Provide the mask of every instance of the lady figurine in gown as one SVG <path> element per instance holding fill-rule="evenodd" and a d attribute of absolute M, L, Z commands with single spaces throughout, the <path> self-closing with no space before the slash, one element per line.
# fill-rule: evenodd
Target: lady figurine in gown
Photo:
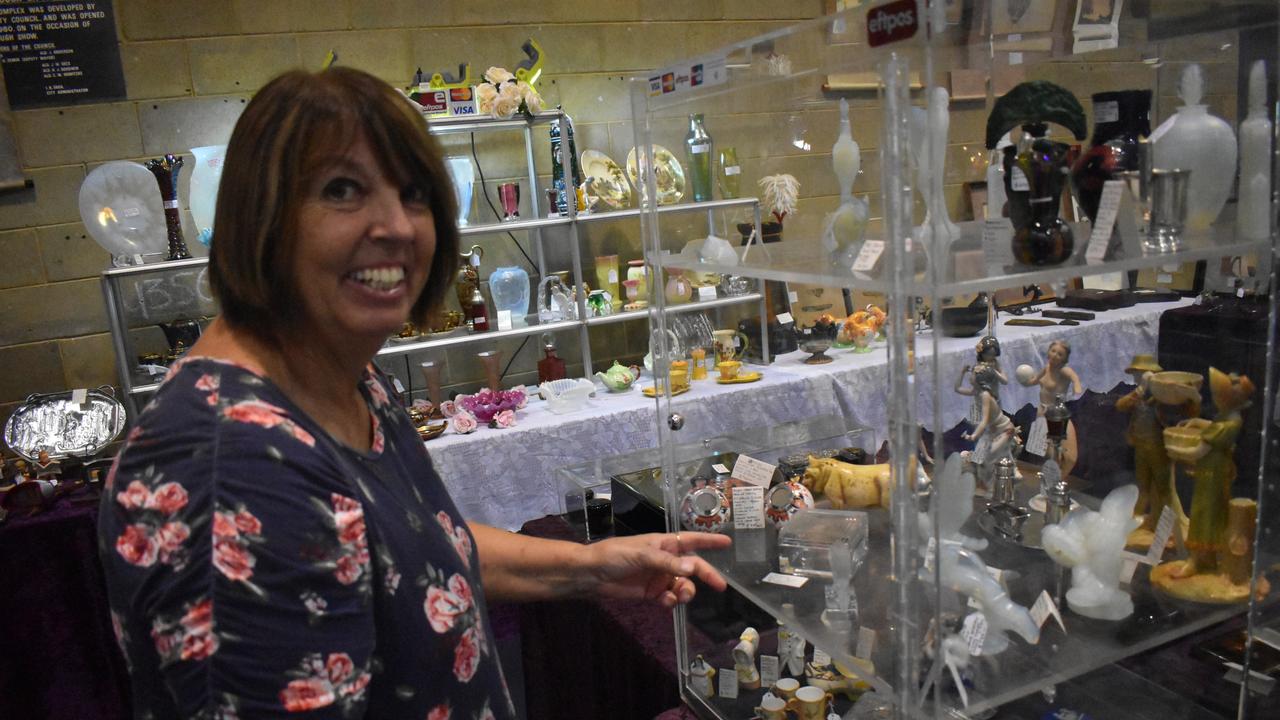
<path fill-rule="evenodd" d="M 1231 500 L 1231 487 L 1237 475 L 1234 454 L 1243 423 L 1240 411 L 1248 406 L 1255 387 L 1248 377 L 1223 372 L 1211 367 L 1208 372 L 1211 395 L 1218 414 L 1214 422 L 1195 418 L 1165 430 L 1165 444 L 1169 457 L 1191 468 L 1194 485 L 1190 526 L 1186 540 L 1189 559 L 1164 563 L 1152 570 L 1151 580 L 1154 585 L 1180 598 L 1204 602 L 1225 603 L 1246 601 L 1249 596 L 1253 534 L 1232 525 L 1253 527 L 1256 520 L 1256 504 L 1247 500 Z M 1261 577 L 1256 591 L 1262 596 L 1270 590 Z M 1240 555 L 1250 559 L 1243 568 L 1237 567 Z"/>
<path fill-rule="evenodd" d="M 1165 506 L 1174 506 L 1178 513 L 1170 471 L 1170 462 L 1164 446 L 1163 429 L 1157 402 L 1150 389 L 1150 376 L 1163 370 L 1151 355 L 1141 354 L 1134 357 L 1126 371 L 1134 379 L 1135 389 L 1115 402 L 1117 411 L 1130 415 L 1125 439 L 1134 451 L 1135 480 L 1139 490 L 1139 496 L 1134 510 L 1135 514 L 1143 516 L 1142 524 L 1130 536 L 1128 543 L 1130 547 L 1145 548 L 1150 547 L 1159 517 Z"/>
<path fill-rule="evenodd" d="M 1012 457 L 1012 444 L 1015 428 L 1010 419 L 1004 414 L 999 402 L 999 384 L 1007 384 L 1007 378 L 999 368 L 997 359 L 1000 354 L 999 342 L 993 337 L 988 336 L 981 339 L 977 346 L 978 363 L 972 368 L 971 385 L 967 388 L 962 386 L 964 377 L 971 369 L 966 365 L 956 383 L 955 390 L 958 394 L 974 396 L 974 404 L 969 418 L 974 430 L 961 436 L 964 440 L 976 441 L 975 447 L 969 454 L 968 460 L 978 468 L 976 473 L 981 488 L 991 489 L 996 461 L 1004 457 Z"/>
<path fill-rule="evenodd" d="M 1066 341 L 1056 340 L 1049 345 L 1047 364 L 1037 374 L 1028 366 L 1019 366 L 1016 374 L 1019 382 L 1025 386 L 1040 386 L 1040 395 L 1036 418 L 1031 427 L 1027 439 L 1026 450 L 1033 455 L 1045 456 L 1048 449 L 1048 425 L 1045 415 L 1047 409 L 1061 396 L 1065 399 L 1080 396 L 1083 390 L 1079 377 L 1067 364 L 1072 349 Z M 1064 475 L 1070 474 L 1078 456 L 1078 449 L 1074 424 L 1068 421 L 1065 439 L 1059 448 L 1059 455 L 1056 459 Z"/>

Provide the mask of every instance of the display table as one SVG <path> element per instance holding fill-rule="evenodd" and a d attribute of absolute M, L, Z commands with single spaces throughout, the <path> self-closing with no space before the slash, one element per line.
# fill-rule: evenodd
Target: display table
<path fill-rule="evenodd" d="M 655 402 L 635 388 L 617 395 L 600 390 L 585 410 L 565 415 L 552 414 L 542 401 L 533 401 L 520 413 L 517 426 L 507 429 L 481 428 L 468 436 L 448 432 L 425 446 L 463 516 L 470 520 L 514 530 L 530 520 L 564 512 L 564 488 L 557 482 L 556 469 L 657 446 Z M 823 365 L 804 365 L 804 352 L 785 353 L 763 369 L 764 377 L 757 383 L 722 385 L 710 379 L 693 383 L 690 391 L 673 399 L 672 407 L 686 417 L 682 436 L 693 439 L 726 435 L 746 429 L 826 415 L 842 415 L 872 429 L 888 427 L 887 356 L 883 342 L 867 354 L 844 350 L 828 350 L 835 362 Z M 1188 304 L 1184 301 L 1146 304 L 1106 312 L 1077 326 L 1009 327 L 1002 314 L 997 333 L 1002 345 L 1001 365 L 1010 376 L 1018 363 L 1042 367 L 1049 342 L 1061 339 L 1078 346 L 1106 347 L 1107 352 L 1074 354 L 1072 365 L 1087 388 L 1101 393 L 1128 379 L 1124 371 L 1135 353 L 1156 353 L 1159 318 L 1164 311 Z M 963 367 L 974 363 L 976 338 L 938 338 L 936 357 L 932 332 L 917 335 L 918 421 L 929 430 L 936 424 L 929 400 L 935 377 L 944 389 L 952 386 Z M 944 430 L 952 427 L 968 414 L 971 398 L 944 391 L 940 419 Z M 1002 405 L 1010 410 L 1038 401 L 1038 388 L 1025 388 L 1013 381 L 1002 390 Z"/>

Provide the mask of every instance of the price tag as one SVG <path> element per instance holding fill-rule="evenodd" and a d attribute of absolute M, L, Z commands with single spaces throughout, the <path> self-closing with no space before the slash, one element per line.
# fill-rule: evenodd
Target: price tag
<path fill-rule="evenodd" d="M 1043 627 L 1048 617 L 1052 616 L 1063 631 L 1066 632 L 1065 626 L 1058 609 L 1052 598 L 1045 589 L 1037 599 L 1030 611 L 1032 617 L 1039 627 Z"/>
<path fill-rule="evenodd" d="M 832 661 L 828 653 L 816 647 L 815 646 L 812 661 L 814 665 L 820 668 L 830 666 Z"/>
<path fill-rule="evenodd" d="M 1023 52 L 1009 52 L 1009 66 L 1015 66 L 1023 64 Z"/>
<path fill-rule="evenodd" d="M 740 530 L 764 529 L 764 487 L 752 485 L 746 485 L 733 488 L 732 499 L 734 528 Z"/>
<path fill-rule="evenodd" d="M 774 572 L 771 572 L 762 578 L 762 582 L 788 587 L 795 588 L 801 587 L 807 583 L 809 578 L 805 577 Z M 735 488 L 734 494 L 737 495 L 737 489 Z"/>
<path fill-rule="evenodd" d="M 730 474 L 730 470 L 722 464 L 717 463 L 712 465 L 712 468 L 715 473 L 719 475 L 726 475 Z"/>
<path fill-rule="evenodd" d="M 780 666 L 778 657 L 771 655 L 761 655 L 759 661 L 760 666 L 759 670 L 761 678 L 761 685 L 764 687 L 771 687 L 776 683 L 780 676 Z"/>
<path fill-rule="evenodd" d="M 796 291 L 791 291 L 788 293 L 789 301 L 790 303 L 794 303 L 798 302 L 798 295 Z"/>
<path fill-rule="evenodd" d="M 698 289 L 698 300 L 716 300 L 717 295 L 715 286 L 700 286 Z"/>
<path fill-rule="evenodd" d="M 727 176 L 734 176 L 739 175 L 741 171 L 740 166 L 735 165 L 731 166 L 723 166 L 723 173 Z"/>
<path fill-rule="evenodd" d="M 1011 168 L 1010 183 L 1011 190 L 1015 191 L 1030 192 L 1030 186 L 1025 174 L 1021 168 L 1015 165 Z"/>
<path fill-rule="evenodd" d="M 73 404 L 80 405 L 85 405 L 87 402 L 87 389 L 81 388 L 73 390 L 71 398 Z"/>
<path fill-rule="evenodd" d="M 746 455 L 739 455 L 732 471 L 733 478 L 764 488 L 771 484 L 774 472 L 775 466 L 758 460 Z"/>
<path fill-rule="evenodd" d="M 1002 268 L 1014 262 L 1011 242 L 1013 234 L 1012 224 L 1010 218 L 993 218 L 985 221 L 983 225 L 983 247 L 984 261 L 988 267 Z"/>
<path fill-rule="evenodd" d="M 873 629 L 866 627 L 859 627 L 855 656 L 864 659 L 870 659 L 876 642 L 876 633 Z"/>
<path fill-rule="evenodd" d="M 1101 262 L 1106 258 L 1121 202 L 1124 189 L 1123 181 L 1115 180 L 1109 180 L 1104 183 L 1103 191 L 1100 199 L 1098 211 L 1086 254 L 1086 259 L 1091 262 Z"/>
<path fill-rule="evenodd" d="M 405 389 L 399 378 L 393 375 L 391 378 L 393 386 L 397 392 L 403 394 L 405 391 Z"/>
<path fill-rule="evenodd" d="M 607 280 L 610 283 L 617 283 L 619 279 L 619 274 L 617 270 L 612 268 L 608 271 Z"/>
<path fill-rule="evenodd" d="M 794 320 L 793 316 L 789 313 L 780 313 L 776 315 L 777 322 L 782 325 L 793 324 Z"/>
<path fill-rule="evenodd" d="M 875 267 L 885 248 L 885 242 L 880 240 L 866 240 L 863 244 L 852 266 L 852 270 L 856 272 L 871 272 Z"/>
<path fill-rule="evenodd" d="M 1013 33 L 1008 36 L 1008 42 L 1017 42 L 1021 41 L 1023 37 L 1021 33 Z"/>
<path fill-rule="evenodd" d="M 1112 123 L 1119 120 L 1118 101 L 1103 101 L 1094 103 L 1094 123 Z"/>
<path fill-rule="evenodd" d="M 709 143 L 701 143 L 689 146 L 690 152 L 693 154 L 703 154 L 708 153 L 711 147 Z"/>
<path fill-rule="evenodd" d="M 738 697 L 738 678 L 736 670 L 732 668 L 721 668 L 717 671 L 719 690 L 719 695 L 724 698 L 735 699 Z"/>
<path fill-rule="evenodd" d="M 935 537 L 929 536 L 924 562 L 924 566 L 927 571 L 933 573 L 934 569 L 937 551 L 937 542 Z"/>
<path fill-rule="evenodd" d="M 497 322 L 498 330 L 511 330 L 513 326 L 512 319 L 512 314 L 510 310 L 499 310 L 497 313 Z"/>
<path fill-rule="evenodd" d="M 1146 556 L 1145 562 L 1153 566 L 1159 563 L 1163 555 L 1166 546 L 1171 536 L 1176 518 L 1172 507 L 1165 505 L 1162 510 L 1156 526 L 1153 540 Z"/>
<path fill-rule="evenodd" d="M 966 641 L 970 656 L 980 656 L 987 632 L 988 626 L 986 618 L 980 613 L 971 613 L 964 620 L 960 636 Z"/>
<path fill-rule="evenodd" d="M 1159 273 L 1156 279 L 1157 283 L 1162 284 L 1171 284 L 1173 281 L 1173 275 L 1166 273 Z"/>

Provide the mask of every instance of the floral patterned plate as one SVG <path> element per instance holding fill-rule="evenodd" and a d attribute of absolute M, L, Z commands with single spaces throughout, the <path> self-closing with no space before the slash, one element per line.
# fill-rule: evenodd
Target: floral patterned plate
<path fill-rule="evenodd" d="M 656 169 L 655 181 L 658 192 L 658 205 L 675 204 L 682 199 L 685 189 L 685 178 L 683 168 L 678 159 L 664 147 L 656 144 L 652 146 Z M 637 168 L 637 148 L 632 148 L 627 157 L 627 174 L 633 185 L 639 189 L 641 197 L 645 196 L 644 180 L 639 176 Z"/>
<path fill-rule="evenodd" d="M 597 195 L 606 206 L 614 210 L 628 209 L 631 205 L 631 187 L 621 168 L 607 154 L 594 150 L 584 150 L 581 155 L 581 162 L 583 175 L 592 179 L 588 193 Z"/>

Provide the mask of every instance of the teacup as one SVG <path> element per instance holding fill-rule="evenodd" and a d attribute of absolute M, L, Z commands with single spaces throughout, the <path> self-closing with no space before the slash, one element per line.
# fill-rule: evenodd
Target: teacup
<path fill-rule="evenodd" d="M 796 714 L 799 720 L 825 720 L 828 706 L 833 697 L 820 687 L 808 685 L 798 689 L 792 699 L 787 702 L 787 708 Z"/>
<path fill-rule="evenodd" d="M 787 720 L 787 710 L 788 706 L 787 701 L 770 693 L 766 693 L 763 697 L 760 706 L 753 708 L 757 715 L 762 720 Z"/>
<path fill-rule="evenodd" d="M 771 692 L 784 700 L 791 700 L 795 695 L 800 686 L 799 681 L 794 678 L 781 678 L 774 683 Z"/>
<path fill-rule="evenodd" d="M 716 366 L 722 379 L 731 380 L 737 378 L 739 370 L 741 366 L 741 362 L 736 360 L 718 362 Z"/>
<path fill-rule="evenodd" d="M 677 391 L 687 387 L 689 383 L 688 371 L 685 369 L 672 369 L 669 374 L 671 387 L 673 391 Z"/>

